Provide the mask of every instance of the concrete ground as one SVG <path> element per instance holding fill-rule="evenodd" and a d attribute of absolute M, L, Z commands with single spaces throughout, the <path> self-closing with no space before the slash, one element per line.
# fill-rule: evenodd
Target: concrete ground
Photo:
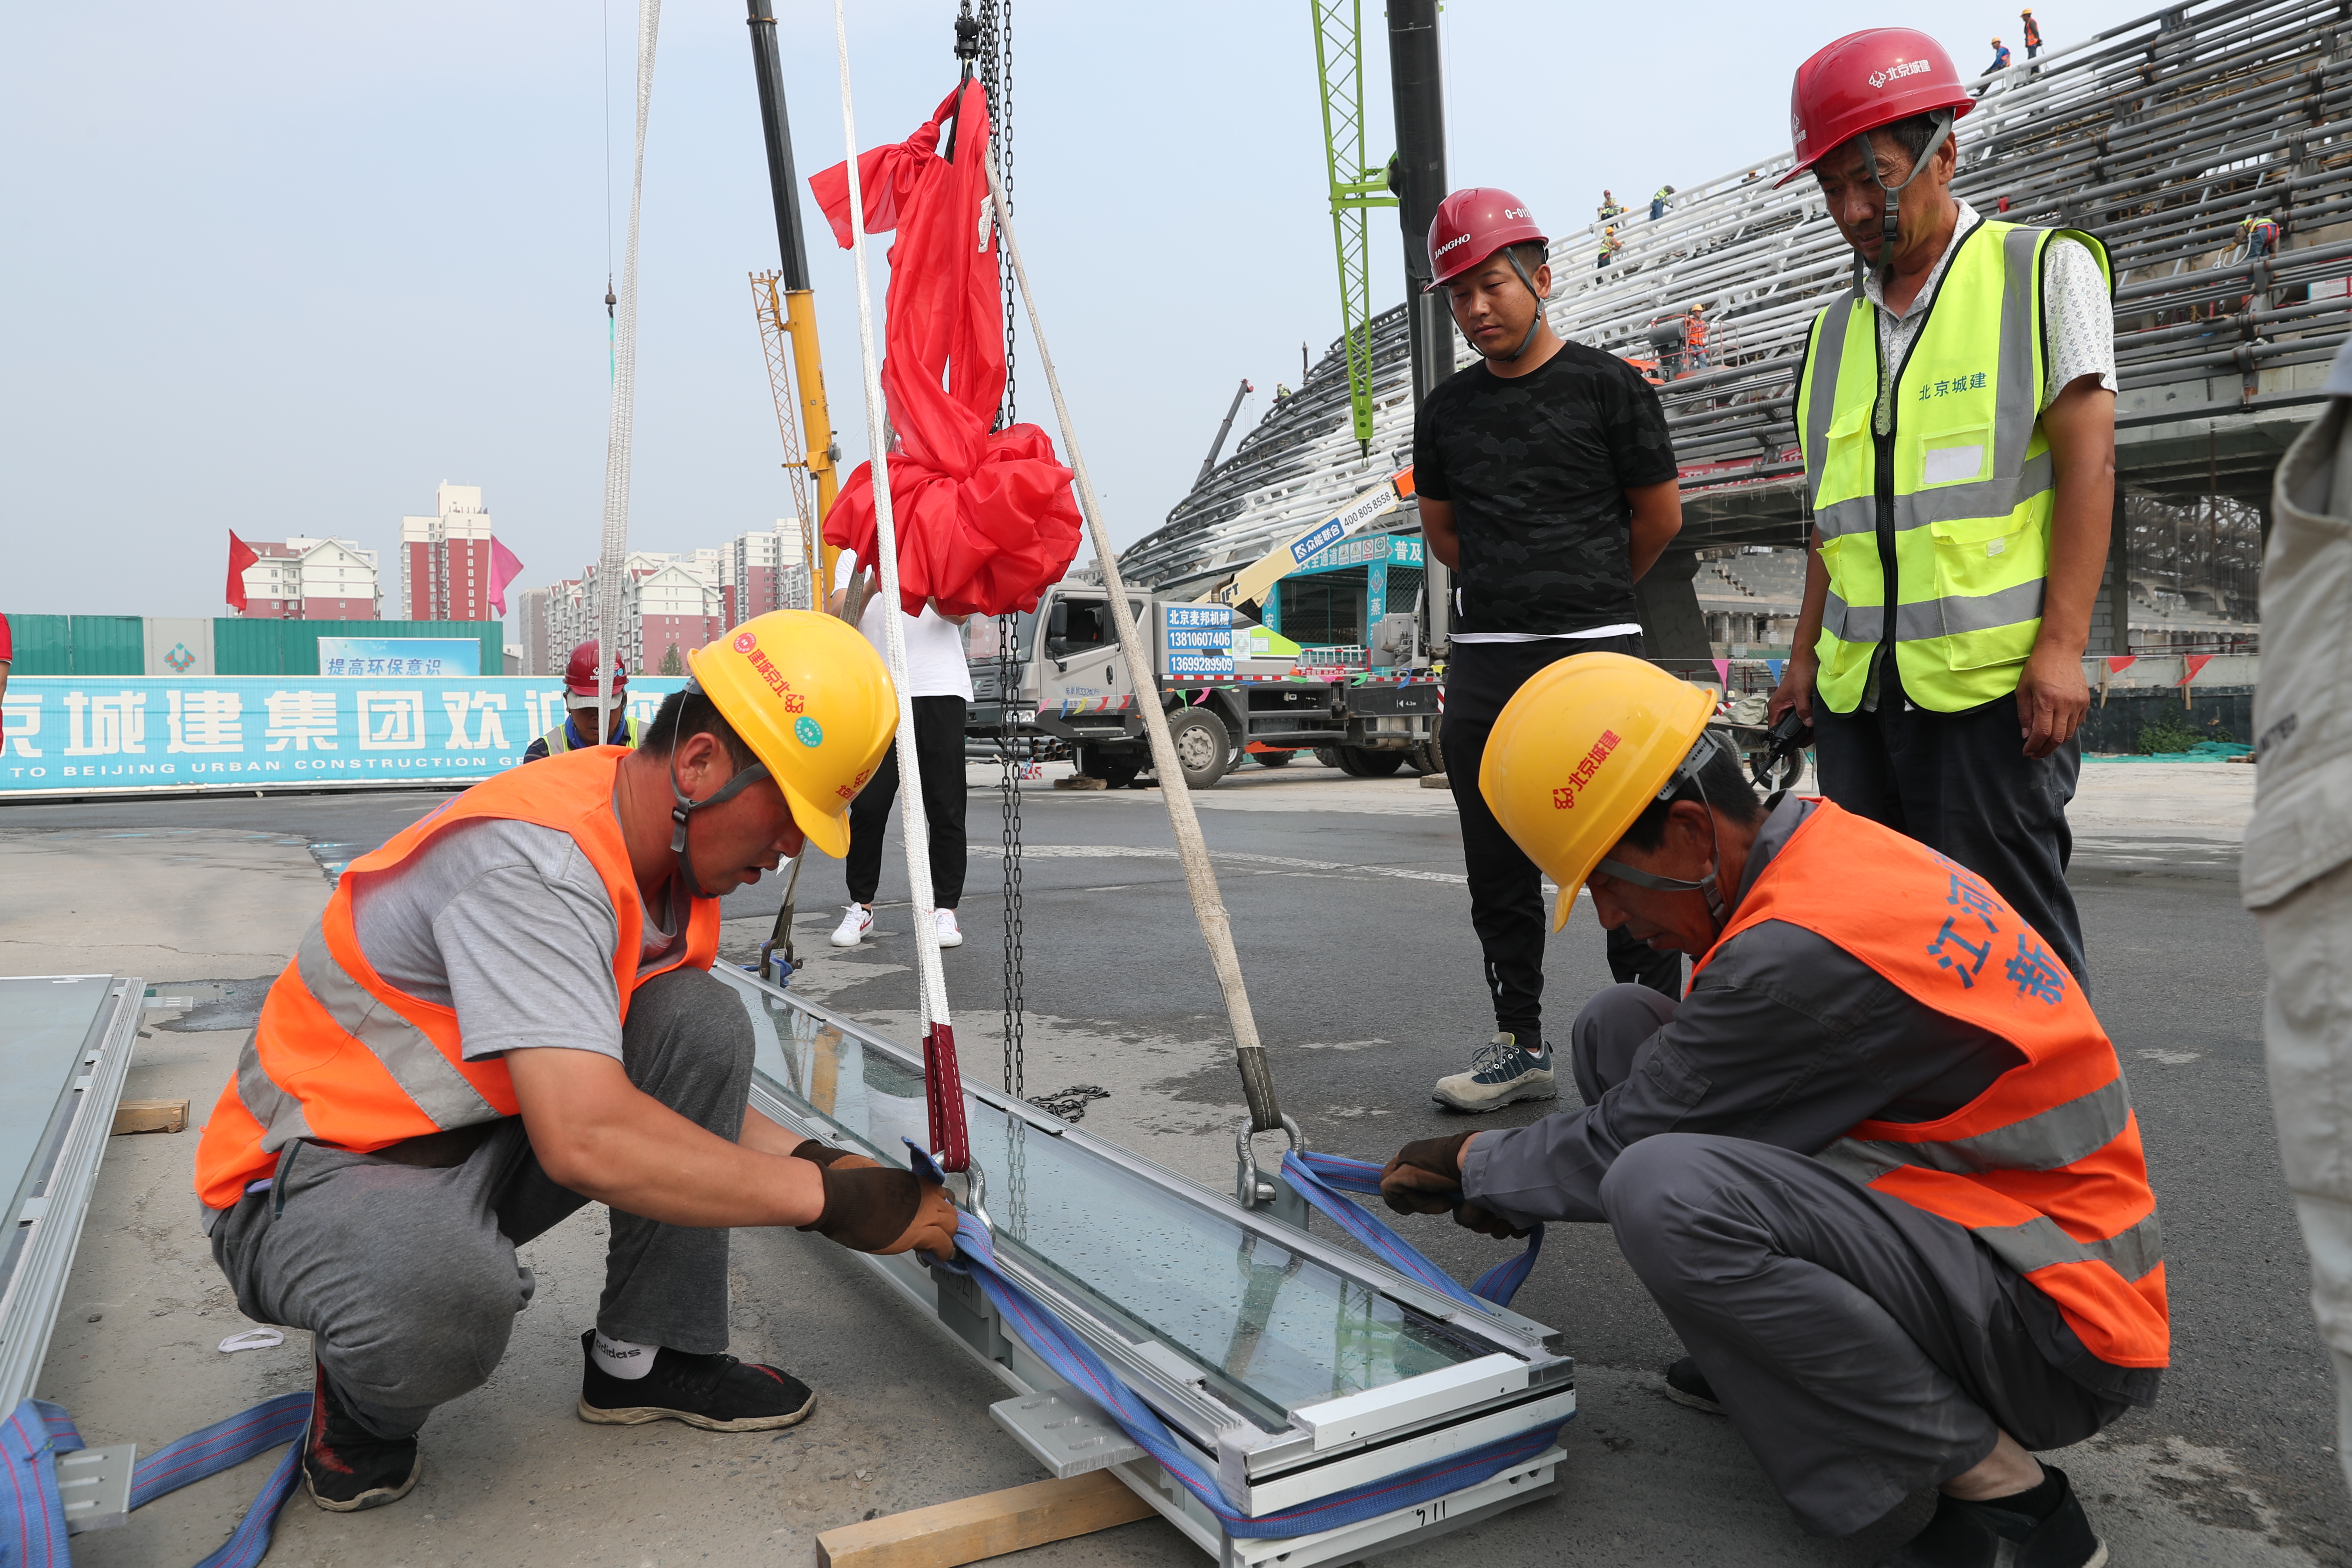
<path fill-rule="evenodd" d="M 2076 868 L 2100 1008 L 2128 1068 L 2166 1217 L 2177 1358 L 2158 1406 L 2061 1456 L 2122 1563 L 2352 1563 L 2352 1513 L 2332 1449 L 2331 1391 L 2308 1312 L 2305 1258 L 2277 1170 L 2259 1038 L 2261 952 L 2234 894 L 2235 840 L 2251 804 L 2252 767 L 2091 764 L 2075 807 Z M 602 1247 L 602 1211 L 585 1212 L 525 1250 L 542 1285 L 493 1382 L 435 1417 L 419 1492 L 395 1508 L 347 1518 L 289 1505 L 273 1563 L 669 1563 L 809 1554 L 818 1529 L 1036 1478 L 1036 1469 L 983 1415 L 1000 1388 L 828 1246 L 791 1232 L 738 1235 L 734 1287 L 737 1353 L 787 1364 L 823 1391 L 817 1415 L 778 1438 L 588 1426 L 571 1416 L 580 1333 L 593 1312 Z M 1316 1147 L 1371 1156 L 1460 1123 L 1426 1096 L 1489 1030 L 1448 795 L 1411 779 L 1352 780 L 1304 760 L 1281 772 L 1251 767 L 1198 798 L 1284 1101 Z M 320 869 L 379 841 L 442 797 L 418 794 L 19 805 L 0 813 L 0 953 L 13 973 L 127 969 L 161 981 L 231 983 L 185 1015 L 157 1015 L 125 1093 L 212 1101 L 260 991 L 328 893 Z M 1099 1085 L 1086 1124 L 1191 1175 L 1226 1184 L 1239 1104 L 1221 1016 L 1156 792 L 1023 792 L 1027 1092 Z M 1665 1401 L 1658 1373 L 1678 1350 L 1603 1229 L 1562 1226 L 1516 1305 L 1561 1331 L 1579 1361 L 1581 1415 L 1567 1430 L 1560 1496 L 1409 1552 L 1413 1563 L 1867 1564 L 1925 1517 L 1924 1497 L 1852 1542 L 1817 1542 L 1799 1532 L 1727 1424 Z M 76 1413 L 91 1441 L 155 1444 L 309 1377 L 305 1345 L 225 1356 L 217 1342 L 244 1327 L 202 1247 L 186 1184 L 194 1132 L 113 1141 L 40 1391 Z M 838 863 L 813 861 L 801 889 L 799 987 L 908 1038 L 914 960 L 897 847 L 885 863 L 878 935 L 853 952 L 824 944 L 844 898 Z M 997 1077 L 1003 964 L 999 802 L 973 789 L 964 946 L 946 955 L 967 1070 Z M 186 1563 L 216 1545 L 258 1483 L 267 1458 L 146 1509 L 122 1529 L 76 1540 L 84 1568 Z M 1026 1554 L 1039 1562 L 1197 1562 L 1175 1531 L 1154 1520 Z M 1606 975 L 1598 930 L 1580 919 L 1551 943 L 1554 1030 Z M 780 895 L 772 881 L 729 900 L 728 950 L 746 957 L 767 932 Z M 1411 1235 L 1464 1278 L 1493 1258 L 1487 1243 L 1431 1220 Z M 1518 1105 L 1494 1121 L 1521 1123 L 1555 1106 Z"/>

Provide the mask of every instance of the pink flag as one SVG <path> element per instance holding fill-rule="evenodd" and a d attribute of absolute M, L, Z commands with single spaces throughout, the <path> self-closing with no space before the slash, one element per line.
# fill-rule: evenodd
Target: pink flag
<path fill-rule="evenodd" d="M 1718 679 L 1725 690 L 1728 691 L 1730 662 L 1728 658 L 1716 658 L 1711 661 L 1718 675 Z"/>
<path fill-rule="evenodd" d="M 505 591 L 509 583 L 520 574 L 524 565 L 506 546 L 502 541 L 493 536 L 491 541 L 488 602 L 493 610 L 502 617 L 507 612 Z"/>

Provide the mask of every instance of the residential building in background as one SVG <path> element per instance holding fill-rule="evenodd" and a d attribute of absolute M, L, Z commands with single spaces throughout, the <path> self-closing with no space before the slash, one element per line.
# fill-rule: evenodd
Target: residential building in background
<path fill-rule="evenodd" d="M 495 618 L 490 604 L 498 586 L 492 574 L 492 519 L 483 506 L 480 487 L 444 483 L 437 486 L 436 516 L 403 518 L 401 536 L 401 619 L 478 621 Z"/>
<path fill-rule="evenodd" d="M 678 552 L 633 552 L 625 558 L 616 653 L 632 674 L 661 674 L 674 647 L 682 669 L 684 655 L 708 645 L 737 624 L 773 609 L 804 604 L 806 574 L 797 519 L 782 519 L 772 530 L 746 531 L 721 548 Z M 524 670 L 538 677 L 561 672 L 577 643 L 597 637 L 597 564 L 592 563 L 578 576 L 520 595 Z"/>
<path fill-rule="evenodd" d="M 551 613 L 558 587 L 524 590 L 519 596 L 516 607 L 522 673 L 535 678 L 562 672 L 562 663 L 551 663 L 549 646 L 552 637 Z"/>
<path fill-rule="evenodd" d="M 247 600 L 243 613 L 247 617 L 320 620 L 371 620 L 382 618 L 378 552 L 362 549 L 345 539 L 294 536 L 282 541 L 247 541 L 247 546 L 259 557 L 242 573 Z"/>

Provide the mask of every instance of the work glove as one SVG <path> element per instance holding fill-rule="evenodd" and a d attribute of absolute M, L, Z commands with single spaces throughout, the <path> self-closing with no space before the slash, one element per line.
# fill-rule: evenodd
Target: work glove
<path fill-rule="evenodd" d="M 1451 1212 L 1457 1225 L 1497 1239 L 1522 1238 L 1530 1232 L 1465 1199 L 1462 1189 L 1461 1152 L 1474 1134 L 1468 1132 L 1440 1138 L 1415 1141 L 1400 1151 L 1383 1170 L 1381 1181 L 1382 1198 L 1394 1212 L 1432 1214 Z"/>
<path fill-rule="evenodd" d="M 959 1221 L 957 1212 L 942 1185 L 923 1181 L 911 1173 L 850 1157 L 821 1166 L 825 1205 L 815 1221 L 797 1228 L 817 1233 L 852 1250 L 887 1255 L 920 1248 L 941 1261 L 952 1260 Z"/>
<path fill-rule="evenodd" d="M 849 1170 L 878 1167 L 879 1163 L 853 1152 L 811 1139 L 805 1141 L 793 1151 L 792 1157 L 805 1160 L 821 1167 Z"/>

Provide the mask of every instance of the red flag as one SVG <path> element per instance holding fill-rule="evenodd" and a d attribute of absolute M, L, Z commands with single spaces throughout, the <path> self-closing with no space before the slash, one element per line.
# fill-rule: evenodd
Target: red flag
<path fill-rule="evenodd" d="M 257 552 L 238 538 L 232 530 L 229 533 L 229 553 L 226 596 L 227 604 L 242 614 L 247 608 L 247 599 L 243 574 L 246 569 L 258 562 L 260 558 Z"/>
<path fill-rule="evenodd" d="M 523 569 L 523 563 L 495 535 L 491 541 L 488 602 L 491 608 L 501 617 L 507 613 L 505 588 Z"/>
<path fill-rule="evenodd" d="M 916 615 L 929 597 L 949 616 L 1034 610 L 1043 588 L 1059 579 L 1076 552 L 1082 531 L 1069 469 L 1056 460 L 1049 437 L 1033 423 L 992 429 L 1005 382 L 1003 298 L 982 159 L 991 135 L 984 90 L 977 81 L 962 84 L 906 142 L 861 153 L 858 167 L 869 232 L 895 229 L 885 328 L 887 357 L 881 372 L 891 423 L 901 443 L 888 459 L 903 610 Z M 878 553 L 871 463 L 853 471 L 824 523 L 825 542 L 854 550 L 863 565 Z M 846 163 L 812 176 L 810 184 L 842 244 L 849 244 Z M 943 122 L 954 116 L 960 124 L 952 165 L 936 152 Z"/>
<path fill-rule="evenodd" d="M 2183 656 L 2183 674 L 2177 685 L 2183 687 L 2189 685 L 2213 656 L 2210 655 L 2189 654 Z"/>

